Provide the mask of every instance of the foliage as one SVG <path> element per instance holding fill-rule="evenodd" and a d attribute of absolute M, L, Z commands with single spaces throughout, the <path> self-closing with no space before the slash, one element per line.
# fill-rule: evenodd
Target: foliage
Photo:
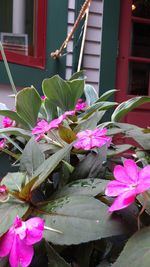
<path fill-rule="evenodd" d="M 122 103 L 116 107 L 117 103 L 108 100 L 116 90 L 111 90 L 99 97 L 94 88 L 86 84 L 81 72 L 72 76 L 67 82 L 57 75 L 43 81 L 42 86 L 44 96 L 42 100 L 34 87 L 22 89 L 16 96 L 16 110 L 12 111 L 5 108 L 1 104 L 0 115 L 9 117 L 13 122 L 11 127 L 0 129 L 0 133 L 6 140 L 6 148 L 0 148 L 11 156 L 12 165 L 18 165 L 18 173 L 9 173 L 2 179 L 1 184 L 7 187 L 7 198 L 0 192 L 0 237 L 8 231 L 17 215 L 25 221 L 34 216 L 44 219 L 47 229 L 44 230 L 43 241 L 35 246 L 35 254 L 31 266 L 35 266 L 39 255 L 43 266 L 59 267 L 76 266 L 81 267 L 112 266 L 128 266 L 132 265 L 136 267 L 140 266 L 147 267 L 148 263 L 149 218 L 148 207 L 141 217 L 141 224 L 143 229 L 133 235 L 137 227 L 137 215 L 140 207 L 144 207 L 145 202 L 138 196 L 134 205 L 123 210 L 108 214 L 108 207 L 112 202 L 112 198 L 108 198 L 104 192 L 109 180 L 114 180 L 112 170 L 115 165 L 122 162 L 127 155 L 132 159 L 136 156 L 138 167 L 145 167 L 150 161 L 149 144 L 150 134 L 149 129 L 144 129 L 118 121 L 130 111 L 139 105 L 150 101 L 149 97 L 136 97 Z M 93 133 L 96 128 L 107 128 L 105 140 L 112 140 L 112 142 L 96 145 L 87 150 L 74 148 L 79 133 L 89 130 Z M 110 123 L 102 120 L 105 113 L 112 108 L 114 109 Z M 81 97 L 86 100 L 86 108 L 76 109 L 77 100 Z M 41 134 L 33 135 L 33 128 L 37 127 L 38 131 L 42 124 L 37 124 L 43 120 L 47 128 L 41 128 Z M 8 266 L 8 262 L 2 259 L 1 263 L 4 267 Z M 130 137 L 136 141 L 136 147 L 133 141 L 125 143 Z M 89 140 L 93 142 L 93 137 L 88 136 Z M 144 245 L 137 245 L 142 241 Z"/>

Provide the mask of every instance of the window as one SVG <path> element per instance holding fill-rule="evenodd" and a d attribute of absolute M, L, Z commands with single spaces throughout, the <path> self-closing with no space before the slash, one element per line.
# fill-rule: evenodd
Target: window
<path fill-rule="evenodd" d="M 118 49 L 117 66 L 116 86 L 118 90 L 116 94 L 116 101 L 121 102 L 131 98 L 135 96 L 150 96 L 150 0 L 124 0 L 120 1 L 121 5 L 120 16 Z M 124 120 L 129 123 L 134 123 L 142 127 L 145 127 L 147 121 L 149 123 L 150 104 L 148 103 L 137 108 L 129 114 L 128 114 Z"/>
<path fill-rule="evenodd" d="M 47 0 L 1 0 L 0 17 L 0 39 L 3 45 L 6 55 L 8 61 L 11 62 L 40 68 L 44 68 L 45 63 L 46 33 L 46 18 L 47 4 Z"/>

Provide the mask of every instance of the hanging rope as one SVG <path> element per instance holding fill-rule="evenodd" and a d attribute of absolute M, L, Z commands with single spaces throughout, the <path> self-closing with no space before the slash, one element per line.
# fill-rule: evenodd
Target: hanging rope
<path fill-rule="evenodd" d="M 67 46 L 72 37 L 80 22 L 83 18 L 85 16 L 86 12 L 90 5 L 92 0 L 85 0 L 84 4 L 83 5 L 75 22 L 73 27 L 65 40 L 59 49 L 58 51 L 58 49 L 54 52 L 51 53 L 51 57 L 54 59 L 55 59 L 59 58 L 62 54 L 63 51 Z"/>

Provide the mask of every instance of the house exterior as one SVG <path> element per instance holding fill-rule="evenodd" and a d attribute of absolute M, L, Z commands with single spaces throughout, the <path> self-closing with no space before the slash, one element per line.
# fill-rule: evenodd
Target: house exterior
<path fill-rule="evenodd" d="M 91 4 L 90 9 L 82 63 L 82 67 L 86 72 L 87 82 L 93 85 L 100 94 L 112 88 L 119 89 L 114 97 L 116 101 L 120 102 L 128 99 L 134 96 L 150 96 L 150 2 L 147 0 L 93 0 Z M 6 54 L 15 84 L 20 88 L 33 85 L 41 91 L 41 83 L 44 78 L 49 77 L 57 73 L 64 78 L 68 79 L 77 68 L 81 44 L 82 21 L 67 48 L 67 53 L 63 56 L 56 60 L 50 57 L 51 53 L 60 47 L 66 36 L 72 27 L 82 5 L 85 0 L 16 0 L 12 1 L 6 0 L 1 0 L 2 6 L 0 13 L 0 24 L 1 40 L 4 41 Z M 132 112 L 125 120 L 130 123 L 135 123 L 141 126 L 146 127 L 149 123 L 149 103 Z M 4 67 L 4 63 L 0 61 L 0 82 L 1 86 L 0 103 L 10 90 L 8 78 Z M 5 17 L 9 18 L 8 22 L 3 23 Z M 13 41 L 13 46 L 8 45 Z M 19 42 L 20 47 L 15 45 Z M 13 38 L 10 37 L 13 32 Z"/>

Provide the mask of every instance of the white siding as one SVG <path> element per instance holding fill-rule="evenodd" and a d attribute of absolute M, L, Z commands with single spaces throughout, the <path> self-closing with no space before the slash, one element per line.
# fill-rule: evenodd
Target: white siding
<path fill-rule="evenodd" d="M 83 68 L 86 72 L 87 79 L 87 83 L 89 83 L 94 86 L 97 91 L 98 91 L 99 87 L 100 67 L 100 63 L 101 55 L 100 57 L 101 50 L 102 28 L 103 1 L 105 0 L 93 0 L 90 7 L 89 17 L 85 43 L 83 59 Z M 68 3 L 68 33 L 72 27 L 75 20 L 75 0 L 69 0 Z M 72 72 L 72 64 L 73 54 L 72 52 L 68 54 L 67 53 L 66 68 L 66 76 L 67 80 L 71 76 Z M 73 50 L 73 39 L 68 46 L 67 51 L 70 51 L 69 52 Z"/>

